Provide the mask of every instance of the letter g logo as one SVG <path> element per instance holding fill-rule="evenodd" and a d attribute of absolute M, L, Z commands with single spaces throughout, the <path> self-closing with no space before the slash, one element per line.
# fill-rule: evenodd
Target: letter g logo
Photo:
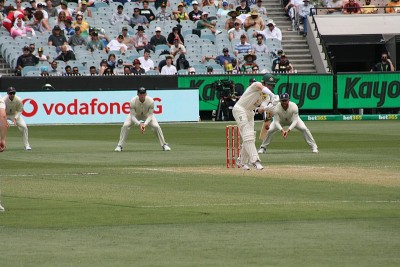
<path fill-rule="evenodd" d="M 38 111 L 38 105 L 35 100 L 27 98 L 28 99 L 24 99 L 22 102 L 24 106 L 24 111 L 23 109 L 22 115 L 26 117 L 33 117 Z M 26 103 L 27 103 L 31 104 L 32 108 L 32 111 L 30 112 L 27 111 L 26 107 Z"/>

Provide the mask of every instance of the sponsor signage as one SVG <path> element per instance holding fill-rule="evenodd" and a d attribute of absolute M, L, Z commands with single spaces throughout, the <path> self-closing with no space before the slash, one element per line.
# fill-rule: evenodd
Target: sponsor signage
<path fill-rule="evenodd" d="M 279 94 L 287 92 L 291 95 L 291 100 L 295 103 L 302 109 L 333 109 L 333 75 L 276 75 L 280 79 L 274 89 L 274 93 Z M 217 109 L 219 100 L 219 93 L 215 88 L 214 83 L 219 80 L 232 80 L 235 84 L 235 91 L 244 91 L 249 85 L 249 80 L 254 77 L 257 81 L 261 81 L 263 74 L 258 74 L 253 76 L 241 75 L 223 76 L 178 76 L 178 84 L 179 88 L 199 88 L 199 92 L 200 110 L 213 110 Z"/>
<path fill-rule="evenodd" d="M 398 114 L 375 114 L 373 115 L 300 115 L 301 119 L 305 121 L 351 121 L 370 120 L 400 120 L 400 115 Z"/>
<path fill-rule="evenodd" d="M 377 73 L 359 74 L 353 73 L 351 74 L 337 74 L 337 81 L 338 103 L 338 108 L 394 108 L 400 106 L 400 73 Z"/>
<path fill-rule="evenodd" d="M 25 118 L 28 124 L 62 124 L 85 123 L 112 123 L 123 122 L 130 111 L 130 100 L 136 95 L 136 91 L 81 91 L 67 92 L 47 91 L 45 92 L 19 92 L 18 96 L 22 98 L 24 103 L 24 110 L 22 114 Z M 148 90 L 148 95 L 154 99 L 154 114 L 159 122 L 192 121 L 198 121 L 199 115 L 198 89 L 189 89 L 187 90 Z"/>

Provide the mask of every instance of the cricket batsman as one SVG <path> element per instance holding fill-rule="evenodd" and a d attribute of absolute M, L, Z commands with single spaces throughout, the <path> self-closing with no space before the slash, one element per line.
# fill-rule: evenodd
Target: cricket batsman
<path fill-rule="evenodd" d="M 299 116 L 298 106 L 294 103 L 290 101 L 290 97 L 288 93 L 284 93 L 279 96 L 280 102 L 276 106 L 274 110 L 273 121 L 270 126 L 268 130 L 266 138 L 263 141 L 258 152 L 260 154 L 266 153 L 266 148 L 270 143 L 274 134 L 278 131 L 280 131 L 284 139 L 286 139 L 289 133 L 295 128 L 302 132 L 305 140 L 310 147 L 313 153 L 319 153 L 318 148 L 316 143 L 311 133 Z M 282 126 L 289 126 L 285 131 Z"/>
<path fill-rule="evenodd" d="M 130 106 L 130 113 L 127 117 L 121 129 L 120 135 L 120 139 L 116 148 L 115 149 L 116 152 L 122 152 L 127 138 L 130 127 L 134 124 L 139 126 L 142 133 L 142 135 L 145 131 L 148 124 L 156 134 L 159 140 L 161 146 L 164 151 L 170 151 L 171 149 L 165 141 L 162 130 L 153 114 L 154 108 L 154 100 L 147 95 L 146 88 L 142 87 L 137 90 L 137 96 L 131 99 Z"/>
<path fill-rule="evenodd" d="M 24 149 L 27 150 L 31 150 L 31 147 L 28 140 L 28 128 L 22 116 L 23 106 L 22 100 L 20 97 L 16 96 L 16 89 L 13 87 L 9 87 L 7 90 L 7 96 L 4 97 L 3 100 L 5 104 L 6 112 L 7 119 L 13 122 L 14 125 L 18 127 L 19 130 L 22 135 L 22 139 L 24 144 Z M 9 127 L 10 126 L 7 121 L 7 127 Z"/>
<path fill-rule="evenodd" d="M 255 144 L 254 125 L 254 110 L 258 107 L 258 112 L 263 113 L 267 107 L 259 106 L 269 95 L 270 99 L 274 99 L 275 95 L 272 91 L 278 80 L 276 77 L 271 74 L 265 74 L 261 82 L 254 82 L 249 86 L 233 108 L 233 115 L 239 128 L 242 137 L 241 152 L 237 162 L 243 170 L 249 170 L 250 168 L 248 164 L 251 164 L 255 169 L 259 170 L 263 169 Z"/>

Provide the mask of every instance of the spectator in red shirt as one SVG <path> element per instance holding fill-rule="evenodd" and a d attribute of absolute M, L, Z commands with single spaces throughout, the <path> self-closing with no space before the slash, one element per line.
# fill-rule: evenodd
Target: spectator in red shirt
<path fill-rule="evenodd" d="M 344 5 L 343 9 L 343 13 L 346 14 L 361 14 L 361 9 L 359 4 L 353 0 L 349 0 L 349 2 Z"/>

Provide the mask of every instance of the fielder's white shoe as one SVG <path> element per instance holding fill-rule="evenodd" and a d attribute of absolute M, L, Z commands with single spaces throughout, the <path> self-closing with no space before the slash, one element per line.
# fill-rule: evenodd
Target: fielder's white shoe
<path fill-rule="evenodd" d="M 122 152 L 123 150 L 122 146 L 120 146 L 118 145 L 115 149 L 114 151 L 117 152 Z"/>
<path fill-rule="evenodd" d="M 162 148 L 163 148 L 163 151 L 171 151 L 171 148 L 167 145 L 169 144 L 164 144 Z"/>
<path fill-rule="evenodd" d="M 253 167 L 258 170 L 262 170 L 264 168 L 261 164 L 260 161 L 257 161 L 253 163 Z"/>
<path fill-rule="evenodd" d="M 259 151 L 258 149 L 258 154 L 266 154 L 267 153 L 266 148 L 262 147 L 260 147 Z"/>
<path fill-rule="evenodd" d="M 32 150 L 32 149 L 29 145 L 25 147 L 25 150 Z"/>
<path fill-rule="evenodd" d="M 4 207 L 0 204 L 0 212 L 5 211 Z"/>
<path fill-rule="evenodd" d="M 319 153 L 319 152 L 317 148 L 313 148 L 315 149 L 312 149 L 312 153 Z"/>

